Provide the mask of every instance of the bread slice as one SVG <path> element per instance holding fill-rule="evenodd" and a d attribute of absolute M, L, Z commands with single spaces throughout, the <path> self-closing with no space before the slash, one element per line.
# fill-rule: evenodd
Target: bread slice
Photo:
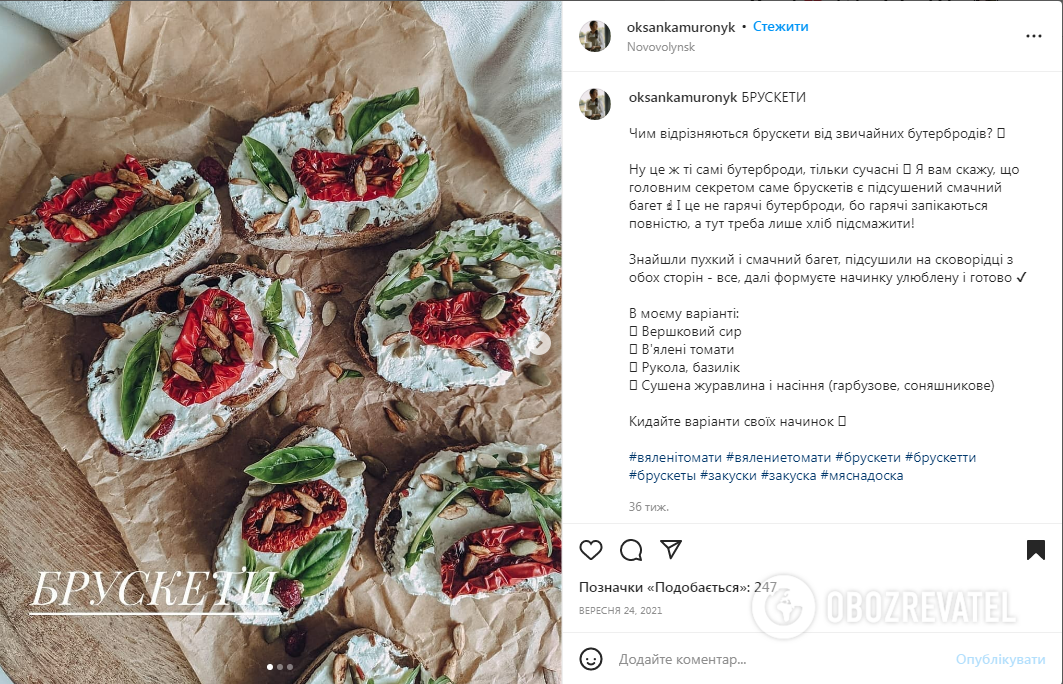
<path fill-rule="evenodd" d="M 275 199 L 258 182 L 242 145 L 237 149 L 229 169 L 233 227 L 239 236 L 256 245 L 270 249 L 293 251 L 352 248 L 382 244 L 417 232 L 434 220 L 441 206 L 440 186 L 434 153 L 422 136 L 409 125 L 400 111 L 387 121 L 392 131 L 374 133 L 379 138 L 394 139 L 402 148 L 403 159 L 415 154 L 429 154 L 432 159 L 428 173 L 418 188 L 405 199 L 380 198 L 363 202 L 329 202 L 309 200 L 291 170 L 292 155 L 301 148 L 350 154 L 352 142 L 348 137 L 324 144 L 316 135 L 319 130 L 332 128 L 330 110 L 333 98 L 321 102 L 301 104 L 280 110 L 256 122 L 246 135 L 271 147 L 292 179 L 298 195 L 285 203 Z M 262 234 L 251 228 L 255 220 L 272 213 L 280 214 L 276 226 Z M 362 207 L 370 210 L 370 217 L 364 227 L 354 231 L 348 228 L 348 218 Z M 355 97 L 343 110 L 344 123 L 363 100 Z M 299 231 L 292 230 L 291 216 L 295 211 L 301 219 Z M 322 217 L 312 224 L 304 221 L 316 210 Z M 232 179 L 254 181 L 253 185 L 233 184 Z"/>
<path fill-rule="evenodd" d="M 52 308 L 75 315 L 99 315 L 119 309 L 152 290 L 177 281 L 190 272 L 204 265 L 220 244 L 222 233 L 220 204 L 212 191 L 199 206 L 200 211 L 175 242 L 163 250 L 87 279 L 71 286 L 47 293 L 42 290 L 79 256 L 95 245 L 97 241 L 74 244 L 52 238 L 42 222 L 16 228 L 12 234 L 12 253 L 25 264 L 13 278 L 31 297 Z M 210 188 L 190 164 L 162 159 L 148 159 L 141 161 L 153 180 L 161 170 L 166 175 L 159 184 L 167 190 L 190 179 L 204 189 Z M 28 254 L 20 249 L 21 242 L 27 239 L 38 240 L 48 245 L 48 251 L 38 256 Z M 61 190 L 63 186 L 57 179 L 53 179 L 53 189 Z"/>
<path fill-rule="evenodd" d="M 424 666 L 424 662 L 409 649 L 369 629 L 361 628 L 346 633 L 329 645 L 322 653 L 317 656 L 295 682 L 295 684 L 309 684 L 312 680 L 333 682 L 331 675 L 336 655 L 359 655 L 364 654 L 370 657 L 361 657 L 362 661 L 377 661 L 372 655 L 384 655 L 377 653 L 367 653 L 368 649 L 386 649 L 386 655 L 378 660 L 389 660 L 397 669 L 408 670 Z M 384 673 L 362 667 L 367 681 L 375 678 L 379 681 Z"/>
<path fill-rule="evenodd" d="M 283 315 L 296 344 L 298 358 L 279 351 L 273 370 L 260 367 L 263 345 L 269 334 L 262 322 L 261 309 L 265 291 L 277 276 L 248 266 L 225 264 L 210 266 L 186 277 L 180 285 L 157 289 L 138 299 L 121 317 L 120 322 L 127 334 L 118 339 L 107 339 L 99 348 L 88 371 L 89 409 L 111 453 L 147 460 L 170 457 L 207 446 L 224 436 L 233 425 L 252 413 L 273 396 L 288 381 L 281 370 L 296 367 L 309 346 L 313 312 L 308 307 L 304 319 L 294 309 L 294 292 L 300 288 L 292 281 L 283 281 Z M 183 322 L 182 312 L 194 301 L 194 293 L 182 294 L 188 289 L 217 287 L 230 291 L 236 288 L 253 322 L 255 331 L 254 362 L 246 365 L 240 380 L 232 387 L 205 403 L 185 408 L 163 393 L 158 375 L 137 429 L 128 441 L 123 439 L 117 401 L 122 381 L 120 369 L 131 346 L 150 329 L 165 321 L 168 325 L 161 347 L 169 352 L 174 344 L 166 338 L 175 339 Z M 143 434 L 159 415 L 172 412 L 178 417 L 173 431 L 158 441 L 143 438 Z M 241 394 L 247 400 L 239 405 L 223 406 L 220 401 Z M 185 424 L 196 426 L 180 434 Z M 216 424 L 213 416 L 218 416 L 223 424 Z M 244 291 L 253 291 L 256 295 L 248 296 Z"/>
<path fill-rule="evenodd" d="M 453 603 L 463 597 L 449 598 L 433 584 L 432 575 L 438 582 L 439 558 L 453 542 L 475 531 L 503 525 L 538 521 L 529 508 L 518 502 L 510 516 L 490 515 L 478 507 L 464 517 L 453 520 L 438 519 L 431 525 L 436 542 L 433 549 L 426 550 L 412 570 L 418 570 L 416 579 L 406 572 L 400 555 L 395 548 L 397 543 L 407 544 L 424 519 L 403 521 L 404 513 L 428 509 L 444 497 L 445 492 L 432 492 L 420 478 L 421 473 L 434 474 L 442 479 L 457 482 L 460 478 L 453 469 L 458 454 L 465 459 L 467 473 L 474 466 L 477 456 L 483 454 L 501 456 L 500 460 L 504 465 L 507 453 L 521 451 L 534 463 L 546 447 L 542 445 L 518 445 L 506 441 L 489 444 L 462 445 L 427 454 L 399 479 L 384 502 L 375 527 L 374 548 L 384 570 L 410 593 L 416 595 L 429 595 L 446 604 Z M 526 580 L 492 593 L 529 592 L 561 585 L 560 575 L 555 573 Z M 554 453 L 555 462 L 560 473 L 560 454 Z M 490 475 L 490 469 L 482 468 L 480 475 Z M 481 593 L 472 597 L 481 598 L 491 593 Z M 511 500 L 522 495 L 509 495 Z M 553 493 L 561 494 L 560 486 Z M 425 497 L 423 506 L 419 497 Z M 400 551 L 405 554 L 406 545 Z"/>
<path fill-rule="evenodd" d="M 373 312 L 376 295 L 395 278 L 415 254 L 431 248 L 432 239 L 415 249 L 397 253 L 389 264 L 387 271 L 361 302 L 353 319 L 352 339 L 356 351 L 365 366 L 385 379 L 416 391 L 434 392 L 472 385 L 501 385 L 513 374 L 500 368 L 485 354 L 476 354 L 487 368 L 469 372 L 468 364 L 459 357 L 456 350 L 427 346 L 409 335 L 403 340 L 411 343 L 411 351 L 400 362 L 393 357 L 389 360 L 397 366 L 393 369 L 381 369 L 380 360 L 373 354 L 374 344 L 369 328 L 374 325 L 386 326 L 377 336 L 380 350 L 390 355 L 395 346 L 381 344 L 394 330 L 410 330 L 409 313 L 413 302 L 431 299 L 431 285 L 442 280 L 438 270 L 426 269 L 434 281 L 419 287 L 409 295 L 405 311 L 388 321 Z M 561 303 L 561 266 L 548 270 L 531 259 L 508 256 L 504 259 L 519 266 L 531 275 L 525 287 L 547 288 L 551 294 L 541 297 L 526 296 L 523 305 L 530 311 L 530 320 L 514 337 L 505 341 L 510 348 L 515 367 L 530 356 L 537 335 L 549 331 L 559 318 Z M 442 235 L 478 229 L 481 233 L 501 228 L 510 235 L 539 241 L 552 250 L 560 250 L 560 243 L 554 235 L 529 218 L 510 212 L 504 212 L 454 222 Z M 440 369 L 439 362 L 429 362 L 429 354 L 444 358 L 456 377 L 433 377 L 431 369 Z M 514 279 L 483 276 L 501 292 L 507 292 L 515 283 Z"/>
<path fill-rule="evenodd" d="M 349 550 L 340 567 L 339 572 L 328 588 L 307 598 L 293 611 L 287 611 L 273 599 L 265 606 L 241 604 L 229 597 L 225 597 L 232 605 L 240 623 L 258 625 L 289 624 L 299 621 L 325 608 L 331 598 L 342 586 L 351 559 L 360 544 L 368 516 L 368 505 L 362 476 L 350 478 L 341 477 L 336 471 L 342 464 L 356 459 L 336 435 L 327 429 L 309 426 L 300 426 L 275 445 L 274 450 L 307 444 L 327 446 L 333 449 L 337 464 L 331 472 L 314 479 L 322 479 L 340 491 L 347 503 L 347 512 L 342 520 L 329 529 L 351 529 L 353 533 Z M 247 511 L 264 493 L 251 493 L 256 485 L 270 487 L 259 480 L 252 481 L 220 538 L 212 563 L 214 573 L 239 572 L 243 566 L 242 521 Z M 259 568 L 270 561 L 269 556 L 256 554 Z M 232 591 L 240 593 L 234 582 Z M 279 559 L 271 565 L 280 567 Z"/>

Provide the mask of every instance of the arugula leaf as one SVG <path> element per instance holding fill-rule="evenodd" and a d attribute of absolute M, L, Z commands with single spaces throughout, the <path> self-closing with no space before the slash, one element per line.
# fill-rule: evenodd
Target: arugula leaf
<path fill-rule="evenodd" d="M 377 309 L 377 313 L 382 317 L 389 320 L 394 318 L 404 312 L 406 308 L 405 303 L 389 309 Z"/>
<path fill-rule="evenodd" d="M 271 565 L 267 565 L 255 571 L 251 577 L 250 593 L 262 593 L 270 582 L 270 574 L 276 575 L 274 582 L 277 577 L 283 577 L 283 573 L 280 568 Z"/>
<path fill-rule="evenodd" d="M 303 583 L 303 597 L 319 593 L 328 587 L 345 564 L 352 539 L 352 530 L 346 529 L 322 533 L 306 544 L 285 557 L 282 571 L 292 578 Z"/>
<path fill-rule="evenodd" d="M 265 304 L 262 310 L 262 315 L 265 321 L 275 323 L 279 322 L 283 304 L 282 282 L 278 279 L 273 281 L 267 291 Z"/>
<path fill-rule="evenodd" d="M 195 215 L 194 206 L 210 192 L 205 191 L 191 200 L 158 208 L 138 215 L 124 227 L 105 236 L 98 245 L 80 257 L 45 288 L 45 293 L 68 287 L 104 271 L 141 258 L 165 248 L 171 244 Z"/>
<path fill-rule="evenodd" d="M 270 333 L 277 338 L 279 348 L 289 353 L 298 359 L 298 351 L 293 337 L 286 327 L 274 322 L 267 322 L 267 327 Z"/>
<path fill-rule="evenodd" d="M 402 184 L 393 197 L 397 199 L 405 197 L 413 193 L 419 186 L 427 175 L 431 163 L 430 155 L 426 154 L 418 154 L 416 163 L 404 170 L 402 177 Z"/>
<path fill-rule="evenodd" d="M 424 275 L 415 279 L 407 281 L 399 285 L 388 288 L 381 292 L 378 298 L 378 302 L 387 301 L 401 295 L 410 293 L 423 284 L 431 280 L 430 276 Z"/>
<path fill-rule="evenodd" d="M 289 484 L 314 479 L 331 471 L 336 462 L 333 448 L 322 446 L 296 446 L 275 451 L 243 470 L 246 474 L 272 484 Z"/>
<path fill-rule="evenodd" d="M 356 370 L 348 369 L 344 369 L 340 376 L 337 378 L 337 382 L 341 381 L 348 378 L 360 378 L 364 377 L 362 373 Z"/>
<path fill-rule="evenodd" d="M 503 252 L 508 252 L 515 256 L 531 259 L 542 263 L 545 268 L 551 270 L 561 263 L 561 259 L 560 255 L 554 254 L 552 252 L 540 249 L 536 244 L 526 239 L 510 240 L 503 244 L 501 250 Z"/>
<path fill-rule="evenodd" d="M 159 358 L 163 325 L 153 329 L 136 342 L 128 354 L 122 372 L 122 383 L 120 399 L 120 414 L 124 439 L 129 440 L 142 414 L 153 385 Z"/>
<path fill-rule="evenodd" d="M 256 177 L 270 195 L 286 204 L 275 195 L 270 185 L 276 185 L 282 188 L 289 198 L 295 196 L 296 192 L 291 178 L 287 170 L 270 147 L 248 136 L 244 136 L 243 141 L 248 158 Z"/>
<path fill-rule="evenodd" d="M 360 104 L 350 118 L 348 125 L 348 132 L 352 142 L 353 149 L 357 149 L 359 142 L 370 133 L 381 123 L 389 119 L 403 109 L 419 103 L 419 89 L 415 87 L 391 94 L 370 99 Z"/>

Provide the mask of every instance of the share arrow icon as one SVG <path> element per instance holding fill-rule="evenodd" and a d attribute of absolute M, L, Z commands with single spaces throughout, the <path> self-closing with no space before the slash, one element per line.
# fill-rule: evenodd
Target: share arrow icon
<path fill-rule="evenodd" d="M 669 559 L 673 558 L 683 540 L 660 540 L 660 542 L 665 548 L 668 554 Z"/>

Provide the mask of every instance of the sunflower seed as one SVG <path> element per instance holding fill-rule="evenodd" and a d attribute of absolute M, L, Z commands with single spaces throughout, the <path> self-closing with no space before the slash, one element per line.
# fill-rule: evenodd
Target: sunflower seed
<path fill-rule="evenodd" d="M 229 184 L 240 186 L 253 186 L 258 184 L 257 180 L 252 179 L 238 178 L 233 178 L 229 179 Z"/>
<path fill-rule="evenodd" d="M 102 326 L 106 334 L 113 339 L 121 339 L 125 334 L 125 330 L 121 325 L 108 322 L 104 322 Z"/>
<path fill-rule="evenodd" d="M 281 375 L 290 380 L 295 379 L 297 372 L 294 360 L 287 358 L 282 358 L 278 363 L 278 367 Z"/>
<path fill-rule="evenodd" d="M 330 145 L 336 138 L 334 131 L 330 128 L 326 127 L 322 127 L 316 132 L 316 136 L 322 145 Z"/>
<path fill-rule="evenodd" d="M 227 349 L 231 344 L 225 333 L 216 326 L 211 323 L 204 321 L 202 324 L 204 332 L 207 336 L 215 345 L 221 349 Z"/>
<path fill-rule="evenodd" d="M 333 684 L 345 684 L 347 680 L 347 674 L 348 658 L 346 654 L 340 653 L 334 656 L 331 668 L 332 670 L 332 680 Z"/>
<path fill-rule="evenodd" d="M 314 405 L 300 411 L 297 415 L 296 422 L 303 423 L 307 423 L 311 421 L 320 413 L 324 406 L 325 405 Z"/>
<path fill-rule="evenodd" d="M 0 282 L 5 283 L 15 276 L 24 266 L 24 262 L 16 262 L 13 266 L 6 271 L 2 279 Z"/>
<path fill-rule="evenodd" d="M 397 161 L 401 157 L 402 153 L 401 148 L 396 144 L 389 144 L 384 147 L 385 154 L 390 160 Z"/>
<path fill-rule="evenodd" d="M 464 478 L 466 472 L 465 459 L 463 454 L 458 454 L 455 460 L 454 472 L 460 476 Z"/>
<path fill-rule="evenodd" d="M 292 255 L 287 253 L 281 256 L 277 261 L 275 265 L 275 270 L 278 275 L 284 275 L 291 269 L 292 263 Z"/>
<path fill-rule="evenodd" d="M 271 450 L 271 443 L 265 439 L 259 438 L 253 438 L 248 440 L 247 444 L 250 451 L 257 455 L 263 455 L 269 453 Z"/>
<path fill-rule="evenodd" d="M 515 556 L 529 556 L 544 550 L 543 546 L 533 540 L 527 539 L 522 539 L 515 542 L 509 546 L 509 553 Z"/>
<path fill-rule="evenodd" d="M 493 294 L 498 292 L 498 288 L 488 281 L 483 278 L 476 278 L 471 281 L 473 285 L 481 291 Z"/>
<path fill-rule="evenodd" d="M 384 409 L 386 416 L 396 430 L 401 433 L 405 433 L 407 429 L 405 422 L 400 415 L 390 408 L 385 406 Z"/>
<path fill-rule="evenodd" d="M 480 314 L 480 319 L 489 320 L 496 318 L 502 311 L 506 302 L 506 297 L 500 294 L 496 294 L 487 299 L 482 306 Z"/>
<path fill-rule="evenodd" d="M 279 221 L 281 214 L 279 213 L 268 213 L 252 222 L 252 228 L 255 233 L 261 234 L 275 229 Z"/>
<path fill-rule="evenodd" d="M 302 224 L 310 224 L 315 223 L 320 220 L 320 212 L 317 210 L 312 210 L 307 216 L 302 219 Z"/>
<path fill-rule="evenodd" d="M 431 286 L 431 295 L 433 299 L 444 299 L 450 296 L 450 291 L 446 284 L 438 281 Z"/>
<path fill-rule="evenodd" d="M 222 416 L 217 414 L 213 414 L 212 419 L 219 428 L 225 427 L 226 423 L 226 419 Z"/>
<path fill-rule="evenodd" d="M 84 371 L 85 367 L 82 355 L 76 354 L 71 365 L 71 373 L 72 379 L 76 382 L 80 382 L 84 377 Z"/>
<path fill-rule="evenodd" d="M 288 229 L 290 236 L 299 236 L 301 233 L 301 223 L 297 212 L 294 207 L 293 207 L 289 215 Z"/>
<path fill-rule="evenodd" d="M 210 347 L 203 347 L 200 351 L 200 355 L 203 360 L 208 363 L 213 364 L 221 363 L 224 359 L 218 351 Z"/>
<path fill-rule="evenodd" d="M 36 223 L 40 220 L 36 213 L 31 213 L 29 214 L 21 215 L 7 221 L 8 225 L 19 226 L 28 226 Z"/>
<path fill-rule="evenodd" d="M 419 262 L 415 262 L 410 268 L 409 275 L 409 280 L 414 280 L 424 275 L 425 271 L 423 265 Z"/>
<path fill-rule="evenodd" d="M 24 239 L 17 245 L 21 250 L 31 255 L 37 255 L 42 254 L 47 251 L 48 247 L 45 243 L 39 240 L 31 239 Z"/>
<path fill-rule="evenodd" d="M 342 477 L 347 478 L 353 478 L 361 476 L 366 470 L 366 466 L 364 462 L 359 460 L 351 460 L 343 463 L 337 469 L 337 474 Z"/>
<path fill-rule="evenodd" d="M 475 554 L 467 553 L 463 561 L 462 568 L 462 574 L 467 577 L 473 572 L 477 565 L 479 560 Z"/>
<path fill-rule="evenodd" d="M 507 461 L 510 465 L 517 466 L 522 466 L 528 463 L 527 455 L 521 452 L 512 452 L 507 455 Z"/>
<path fill-rule="evenodd" d="M 338 426 L 333 431 L 333 432 L 341 442 L 345 449 L 349 451 L 351 450 L 351 445 L 350 434 L 345 428 Z"/>
<path fill-rule="evenodd" d="M 273 416 L 281 416 L 286 410 L 288 402 L 288 396 L 286 390 L 280 390 L 271 398 L 269 406 L 269 413 Z"/>
<path fill-rule="evenodd" d="M 356 196 L 361 197 L 365 196 L 368 188 L 366 175 L 364 170 L 359 166 L 355 171 L 352 181 Z"/>
<path fill-rule="evenodd" d="M 217 264 L 225 264 L 234 263 L 239 260 L 239 255 L 235 253 L 227 252 L 216 255 L 214 262 Z"/>
<path fill-rule="evenodd" d="M 403 401 L 396 401 L 394 405 L 395 410 L 406 420 L 411 421 L 417 421 L 419 418 L 419 411 L 411 405 Z"/>
<path fill-rule="evenodd" d="M 323 326 L 327 327 L 333 323 L 337 314 L 336 304 L 330 300 L 325 303 L 322 308 L 321 318 Z"/>
<path fill-rule="evenodd" d="M 306 310 L 306 294 L 301 290 L 296 289 L 295 294 L 296 307 L 301 319 L 305 318 Z"/>
<path fill-rule="evenodd" d="M 365 454 L 359 457 L 365 463 L 368 474 L 379 480 L 383 480 L 388 475 L 388 469 L 386 465 L 371 455 Z"/>
<path fill-rule="evenodd" d="M 554 471 L 554 458 L 552 450 L 548 448 L 543 450 L 540 455 L 540 462 L 539 469 L 542 474 L 548 476 L 552 475 Z"/>
<path fill-rule="evenodd" d="M 370 216 L 370 212 L 369 209 L 363 207 L 354 211 L 350 216 L 348 220 L 348 230 L 351 232 L 357 232 L 362 230 L 365 226 Z"/>
<path fill-rule="evenodd" d="M 486 365 L 477 356 L 465 349 L 457 349 L 455 352 L 459 359 L 474 367 L 482 368 L 486 368 Z"/>
<path fill-rule="evenodd" d="M 334 115 L 341 112 L 349 105 L 353 98 L 351 91 L 343 90 L 335 97 L 330 105 L 329 114 Z"/>
<path fill-rule="evenodd" d="M 397 342 L 403 339 L 407 336 L 409 331 L 398 331 L 385 337 L 382 342 L 382 346 L 388 346 Z"/>
<path fill-rule="evenodd" d="M 549 480 L 541 484 L 538 491 L 542 494 L 547 495 L 553 492 L 557 484 L 557 480 Z"/>
<path fill-rule="evenodd" d="M 515 278 L 522 274 L 519 267 L 509 262 L 502 261 L 491 261 L 489 267 L 496 277 L 506 279 Z"/>
<path fill-rule="evenodd" d="M 446 680 L 453 681 L 457 679 L 458 659 L 456 655 L 449 658 L 444 665 L 443 670 L 443 675 Z"/>
<path fill-rule="evenodd" d="M 486 547 L 479 545 L 470 544 L 467 548 L 468 552 L 480 557 L 483 557 L 491 555 L 491 551 Z"/>
<path fill-rule="evenodd" d="M 510 290 L 512 292 L 516 292 L 525 285 L 530 278 L 530 274 L 524 273 L 519 276 L 514 282 Z"/>
<path fill-rule="evenodd" d="M 344 117 L 342 113 L 336 113 L 333 119 L 333 129 L 336 139 L 343 140 L 346 138 L 346 129 Z"/>
<path fill-rule="evenodd" d="M 249 265 L 260 270 L 267 270 L 268 266 L 263 258 L 256 254 L 248 254 L 245 259 Z"/>
<path fill-rule="evenodd" d="M 290 524 L 301 521 L 302 517 L 294 512 L 278 509 L 278 510 L 275 516 L 275 522 L 283 524 Z"/>
<path fill-rule="evenodd" d="M 435 475 L 427 473 L 422 473 L 420 477 L 427 487 L 435 491 L 442 491 L 443 489 L 442 479 Z"/>
<path fill-rule="evenodd" d="M 393 125 L 386 121 L 380 124 L 379 129 L 382 134 L 386 134 L 391 132 L 393 129 Z"/>
<path fill-rule="evenodd" d="M 334 362 L 328 362 L 327 369 L 332 376 L 338 378 L 343 374 L 343 370 L 341 366 L 340 366 Z"/>
<path fill-rule="evenodd" d="M 251 402 L 251 395 L 247 393 L 242 393 L 240 394 L 234 395 L 222 400 L 221 404 L 225 406 L 234 407 L 240 407 L 245 406 Z"/>
<path fill-rule="evenodd" d="M 492 469 L 497 467 L 499 463 L 496 457 L 489 454 L 480 453 L 476 457 L 476 461 L 479 466 Z"/>
<path fill-rule="evenodd" d="M 454 287 L 453 272 L 453 268 L 450 262 L 446 261 L 440 266 L 440 270 L 445 282 L 448 287 L 452 288 Z"/>
<path fill-rule="evenodd" d="M 411 347 L 411 341 L 405 341 L 398 344 L 395 348 L 392 353 L 393 356 L 399 358 L 405 358 L 408 354 Z"/>
<path fill-rule="evenodd" d="M 546 296 L 552 294 L 550 291 L 534 288 L 521 287 L 521 288 L 516 289 L 516 293 L 528 296 Z"/>
<path fill-rule="evenodd" d="M 364 566 L 364 560 L 362 555 L 355 553 L 351 559 L 351 567 L 356 571 L 360 571 Z"/>
<path fill-rule="evenodd" d="M 356 613 L 356 595 L 353 587 L 349 587 L 345 589 L 343 605 L 344 603 L 344 613 L 347 618 L 353 618 Z M 348 662 L 348 666 L 353 663 Z"/>
<path fill-rule="evenodd" d="M 320 294 L 337 294 L 343 292 L 343 286 L 339 283 L 326 283 L 321 285 L 320 285 L 313 288 L 313 292 Z"/>
<path fill-rule="evenodd" d="M 457 426 L 462 427 L 473 414 L 476 411 L 472 405 L 466 405 L 459 410 L 457 421 Z"/>
<path fill-rule="evenodd" d="M 319 502 L 309 495 L 299 490 L 294 488 L 290 490 L 304 508 L 317 514 L 323 513 L 323 508 Z"/>
<path fill-rule="evenodd" d="M 550 386 L 551 381 L 546 372 L 540 366 L 533 364 L 528 364 L 524 367 L 523 374 L 533 383 L 542 387 Z"/>

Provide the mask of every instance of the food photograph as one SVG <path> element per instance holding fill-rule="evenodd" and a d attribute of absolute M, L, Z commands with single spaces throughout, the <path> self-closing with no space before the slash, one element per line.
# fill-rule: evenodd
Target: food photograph
<path fill-rule="evenodd" d="M 141 2 L 63 3 L 3 3 L 0 34 L 18 29 L 52 46 L 21 54 L 0 98 L 0 204 L 8 232 L 0 272 L 1 497 L 6 510 L 27 512 L 0 530 L 0 682 L 377 684 L 552 683 L 561 681 L 562 530 L 561 357 L 562 280 L 559 3 L 487 2 Z"/>

